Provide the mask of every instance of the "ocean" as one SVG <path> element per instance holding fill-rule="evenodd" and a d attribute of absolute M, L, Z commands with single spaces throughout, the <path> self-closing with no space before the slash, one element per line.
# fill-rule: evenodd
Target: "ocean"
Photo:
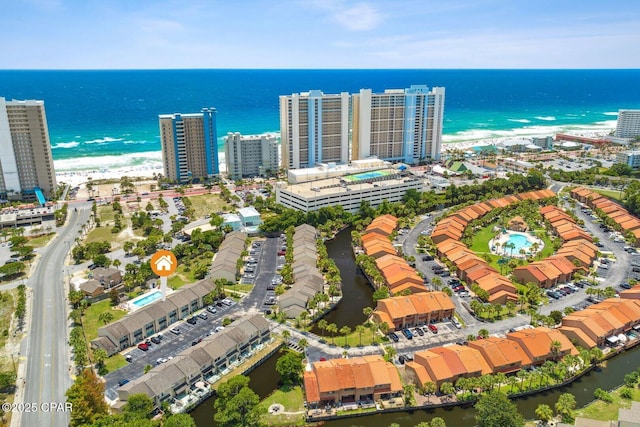
<path fill-rule="evenodd" d="M 100 71 L 0 70 L 0 95 L 8 99 L 44 99 L 56 171 L 103 169 L 127 166 L 157 165 L 161 162 L 158 114 L 198 112 L 203 107 L 216 107 L 219 143 L 222 150 L 222 139 L 228 131 L 252 134 L 268 132 L 279 133 L 279 96 L 318 88 L 325 93 L 357 92 L 362 88 L 370 88 L 375 92 L 418 84 L 446 87 L 446 93 L 443 140 L 448 142 L 536 135 L 551 135 L 561 131 L 581 133 L 614 130 L 618 109 L 640 109 L 640 70 L 226 70 L 108 70 Z"/>

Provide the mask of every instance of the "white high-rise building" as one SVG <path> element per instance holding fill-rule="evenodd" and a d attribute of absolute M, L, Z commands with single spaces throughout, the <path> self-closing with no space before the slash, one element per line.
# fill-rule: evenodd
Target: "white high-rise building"
<path fill-rule="evenodd" d="M 312 91 L 283 96 L 280 96 L 280 117 L 282 165 L 285 169 L 294 169 L 312 167 L 320 163 L 347 163 L 349 159 L 349 131 L 350 95 L 346 92 L 339 94 L 324 94 L 319 90 Z"/>
<path fill-rule="evenodd" d="M 36 199 L 41 203 L 54 195 L 57 187 L 44 104 L 41 100 L 19 100 L 5 101 L 5 97 L 0 97 L 0 198 L 31 200 Z"/>
<path fill-rule="evenodd" d="M 634 138 L 640 136 L 640 110 L 619 110 L 616 129 L 615 133 L 615 137 L 624 138 Z"/>
<path fill-rule="evenodd" d="M 246 136 L 239 133 L 230 133 L 224 138 L 225 154 L 226 172 L 229 177 L 233 179 L 242 179 L 243 177 L 266 176 L 268 172 L 275 173 L 279 170 L 278 147 L 278 142 L 275 136 L 271 134 L 253 135 Z"/>
<path fill-rule="evenodd" d="M 413 85 L 408 89 L 388 89 L 383 93 L 372 93 L 372 89 L 362 89 L 359 93 L 352 96 L 353 113 L 352 128 L 352 159 L 362 159 L 373 156 L 383 160 L 413 164 L 428 160 L 438 160 L 441 154 L 442 134 L 444 111 L 445 87 L 435 87 L 430 90 L 426 85 Z"/>

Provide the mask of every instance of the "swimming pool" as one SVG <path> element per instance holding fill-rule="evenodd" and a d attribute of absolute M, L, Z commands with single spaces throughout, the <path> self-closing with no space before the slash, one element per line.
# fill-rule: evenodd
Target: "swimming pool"
<path fill-rule="evenodd" d="M 364 172 L 352 175 L 349 175 L 342 177 L 346 180 L 354 182 L 357 181 L 374 179 L 377 178 L 390 175 L 392 171 L 386 170 L 376 170 L 374 171 Z"/>
<path fill-rule="evenodd" d="M 519 254 L 521 249 L 523 249 L 528 252 L 533 243 L 526 235 L 517 233 L 511 233 L 506 243 L 514 245 L 505 247 L 505 250 L 514 254 Z"/>
<path fill-rule="evenodd" d="M 138 308 L 145 306 L 163 297 L 161 291 L 154 291 L 141 296 L 136 298 L 130 301 L 130 304 L 132 304 Z"/>

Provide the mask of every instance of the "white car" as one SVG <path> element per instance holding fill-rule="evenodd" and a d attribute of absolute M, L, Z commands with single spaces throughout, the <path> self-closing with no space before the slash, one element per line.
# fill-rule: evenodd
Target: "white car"
<path fill-rule="evenodd" d="M 216 333 L 222 331 L 224 328 L 224 326 L 217 326 L 215 329 L 215 331 Z"/>
<path fill-rule="evenodd" d="M 159 365 L 168 361 L 167 360 L 166 358 L 159 358 L 156 360 L 156 364 Z"/>

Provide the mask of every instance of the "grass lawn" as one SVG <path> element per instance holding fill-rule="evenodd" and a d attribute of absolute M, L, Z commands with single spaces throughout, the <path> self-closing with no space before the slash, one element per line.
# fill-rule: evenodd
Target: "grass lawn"
<path fill-rule="evenodd" d="M 107 368 L 108 372 L 112 372 L 117 370 L 127 365 L 128 364 L 125 360 L 123 355 L 119 354 L 116 354 L 106 359 L 105 360 L 105 367 Z"/>
<path fill-rule="evenodd" d="M 8 337 L 3 334 L 4 330 L 7 329 L 8 331 L 10 325 L 14 310 L 14 301 L 17 294 L 17 290 L 11 290 L 9 291 L 4 291 L 1 293 L 2 297 L 0 300 L 0 325 L 4 325 L 0 329 L 0 349 L 4 348 L 6 342 Z"/>
<path fill-rule="evenodd" d="M 228 204 L 220 198 L 219 194 L 206 194 L 188 197 L 192 203 L 192 207 L 195 213 L 195 218 L 202 218 L 212 213 L 228 210 Z"/>
<path fill-rule="evenodd" d="M 169 287 L 174 290 L 176 290 L 190 282 L 185 278 L 183 274 L 178 273 L 178 274 L 172 276 L 168 278 L 167 283 L 168 287 Z"/>
<path fill-rule="evenodd" d="M 362 334 L 362 340 L 360 340 L 360 334 L 353 328 L 352 332 L 346 336 L 346 342 L 349 347 L 358 347 L 361 343 L 363 346 L 372 344 L 372 338 L 373 336 L 371 331 L 369 328 L 365 328 L 365 330 Z M 336 331 L 334 342 L 336 346 L 341 347 L 345 347 L 345 336 Z M 332 343 L 332 334 L 325 330 L 320 332 L 327 343 L 330 344 Z M 381 335 L 377 335 L 375 343 L 380 344 L 382 339 Z"/>
<path fill-rule="evenodd" d="M 285 412 L 302 412 L 298 414 L 287 415 L 279 414 L 272 415 L 268 413 L 262 416 L 262 420 L 266 425 L 273 426 L 304 426 L 304 410 L 303 401 L 304 399 L 302 390 L 300 386 L 290 387 L 283 386 L 275 391 L 265 399 L 260 402 L 259 407 L 267 411 L 270 405 L 276 403 L 283 404 Z"/>
<path fill-rule="evenodd" d="M 593 191 L 594 191 L 605 196 L 618 201 L 622 201 L 622 198 L 624 194 L 624 192 L 620 193 L 622 192 L 614 190 L 599 189 L 595 189 L 594 187 Z"/>
<path fill-rule="evenodd" d="M 501 270 L 498 260 L 503 256 L 490 253 L 489 242 L 495 235 L 493 228 L 497 225 L 497 221 L 485 227 L 475 234 L 470 249 L 479 255 L 488 254 L 490 258 L 489 265 L 501 272 Z M 536 230 L 540 232 L 534 234 L 543 241 L 544 247 L 534 259 L 543 259 L 553 254 L 554 250 L 551 239 L 548 236 L 544 230 Z M 526 261 L 521 265 L 528 265 Z M 503 270 L 506 269 L 506 266 L 502 266 Z"/>
<path fill-rule="evenodd" d="M 250 284 L 239 284 L 235 285 L 225 286 L 225 290 L 231 291 L 232 292 L 249 293 L 254 287 L 254 285 Z"/>
<path fill-rule="evenodd" d="M 613 400 L 611 404 L 597 400 L 583 408 L 576 410 L 576 416 L 603 421 L 616 420 L 618 416 L 618 409 L 623 408 L 629 409 L 632 401 L 620 398 L 619 389 L 611 393 Z M 633 401 L 640 401 L 640 390 L 634 387 L 633 392 Z"/>
<path fill-rule="evenodd" d="M 98 328 L 103 326 L 103 323 L 98 319 L 100 314 L 106 311 L 110 311 L 113 315 L 113 322 L 125 316 L 125 312 L 121 310 L 111 310 L 110 299 L 106 299 L 97 303 L 92 304 L 85 312 L 82 320 L 87 340 L 90 341 L 98 337 Z"/>
<path fill-rule="evenodd" d="M 35 247 L 33 248 L 38 248 L 46 246 L 49 242 L 55 235 L 55 233 L 51 233 L 49 234 L 48 234 L 32 238 L 30 238 L 28 243 L 29 245 Z"/>

